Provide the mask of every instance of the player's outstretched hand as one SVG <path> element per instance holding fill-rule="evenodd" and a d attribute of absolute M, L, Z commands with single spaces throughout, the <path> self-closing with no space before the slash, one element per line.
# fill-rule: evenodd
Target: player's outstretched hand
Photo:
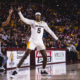
<path fill-rule="evenodd" d="M 11 15 L 13 13 L 13 9 L 12 7 L 9 11 L 9 15 Z"/>
<path fill-rule="evenodd" d="M 22 6 L 20 7 L 19 5 L 18 10 L 18 12 L 20 12 L 22 8 Z"/>

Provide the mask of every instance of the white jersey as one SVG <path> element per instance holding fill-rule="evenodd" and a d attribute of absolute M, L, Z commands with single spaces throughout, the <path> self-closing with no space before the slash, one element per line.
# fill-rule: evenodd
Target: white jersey
<path fill-rule="evenodd" d="M 42 40 L 44 29 L 44 25 L 46 24 L 42 21 L 40 22 L 36 22 L 35 20 L 33 20 L 33 24 L 31 26 L 31 39 L 36 40 L 40 40 L 41 39 Z"/>
<path fill-rule="evenodd" d="M 19 14 L 21 20 L 25 23 L 31 26 L 31 35 L 30 39 L 35 40 L 35 41 L 42 40 L 44 29 L 56 40 L 58 40 L 58 38 L 54 33 L 48 26 L 46 22 L 42 21 L 38 22 L 34 20 L 30 20 L 30 19 L 24 17 L 21 12 L 17 13 Z"/>

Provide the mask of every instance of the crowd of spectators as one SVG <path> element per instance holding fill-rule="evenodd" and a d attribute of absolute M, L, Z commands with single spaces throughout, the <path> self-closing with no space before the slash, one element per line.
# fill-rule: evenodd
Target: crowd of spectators
<path fill-rule="evenodd" d="M 78 23 L 79 23 L 79 20 L 75 19 L 75 22 L 71 19 L 69 15 L 66 16 L 65 14 L 65 16 L 60 14 L 53 9 L 54 8 L 48 7 L 45 5 L 42 6 L 42 4 L 30 3 L 32 4 L 23 3 L 19 4 L 23 6 L 22 12 L 24 16 L 31 19 L 36 19 L 34 18 L 34 14 L 36 11 L 40 11 L 42 14 L 42 20 L 46 21 L 51 29 L 52 29 L 59 38 L 61 40 L 60 44 L 57 44 L 57 43 L 48 33 L 44 32 L 44 36 L 43 39 L 45 44 L 47 48 L 59 48 L 57 47 L 61 48 L 65 48 L 66 47 L 65 42 L 69 41 L 68 40 L 72 41 L 75 46 L 79 49 L 79 46 L 78 48 L 80 41 L 79 43 L 80 39 L 80 27 Z M 18 3 L 9 4 L 8 2 L 8 5 L 6 1 L 5 3 L 0 3 L 0 20 L 3 21 L 5 20 L 8 14 L 8 11 L 10 7 L 13 7 L 14 8 L 14 12 L 13 14 L 9 25 L 5 27 L 0 27 L 0 38 L 2 35 L 3 43 L 2 41 L 2 46 L 8 48 L 26 48 L 26 46 L 30 36 L 30 26 L 23 23 L 20 19 L 18 15 L 17 10 Z M 79 16 L 77 15 L 76 15 L 77 17 Z"/>

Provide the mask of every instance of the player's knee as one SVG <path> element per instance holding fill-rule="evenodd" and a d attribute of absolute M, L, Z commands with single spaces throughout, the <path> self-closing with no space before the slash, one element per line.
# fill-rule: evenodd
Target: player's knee
<path fill-rule="evenodd" d="M 30 54 L 31 52 L 32 51 L 28 49 L 28 53 Z"/>
<path fill-rule="evenodd" d="M 47 54 L 45 53 L 42 55 L 46 58 L 47 58 Z"/>
<path fill-rule="evenodd" d="M 47 54 L 43 55 L 46 57 L 44 58 L 47 58 Z"/>
<path fill-rule="evenodd" d="M 44 59 L 45 58 L 46 60 L 47 56 L 47 55 L 45 51 L 40 51 Z"/>
<path fill-rule="evenodd" d="M 31 52 L 31 50 L 27 49 L 26 51 L 26 55 L 27 53 L 29 55 Z"/>

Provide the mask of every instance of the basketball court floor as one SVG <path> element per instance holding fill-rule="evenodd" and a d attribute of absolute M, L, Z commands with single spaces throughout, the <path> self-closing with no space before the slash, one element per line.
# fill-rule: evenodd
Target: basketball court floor
<path fill-rule="evenodd" d="M 46 70 L 48 71 L 49 75 L 44 76 L 40 74 L 42 67 L 43 66 L 38 66 L 34 68 L 36 69 L 30 69 L 29 67 L 25 68 L 21 68 L 19 71 L 18 76 L 17 74 L 14 78 L 10 78 L 12 71 L 13 70 L 9 70 L 5 73 L 7 74 L 0 75 L 0 80 L 80 80 L 80 64 L 74 64 L 66 65 L 66 63 L 63 63 L 59 64 L 55 64 L 47 65 Z"/>

